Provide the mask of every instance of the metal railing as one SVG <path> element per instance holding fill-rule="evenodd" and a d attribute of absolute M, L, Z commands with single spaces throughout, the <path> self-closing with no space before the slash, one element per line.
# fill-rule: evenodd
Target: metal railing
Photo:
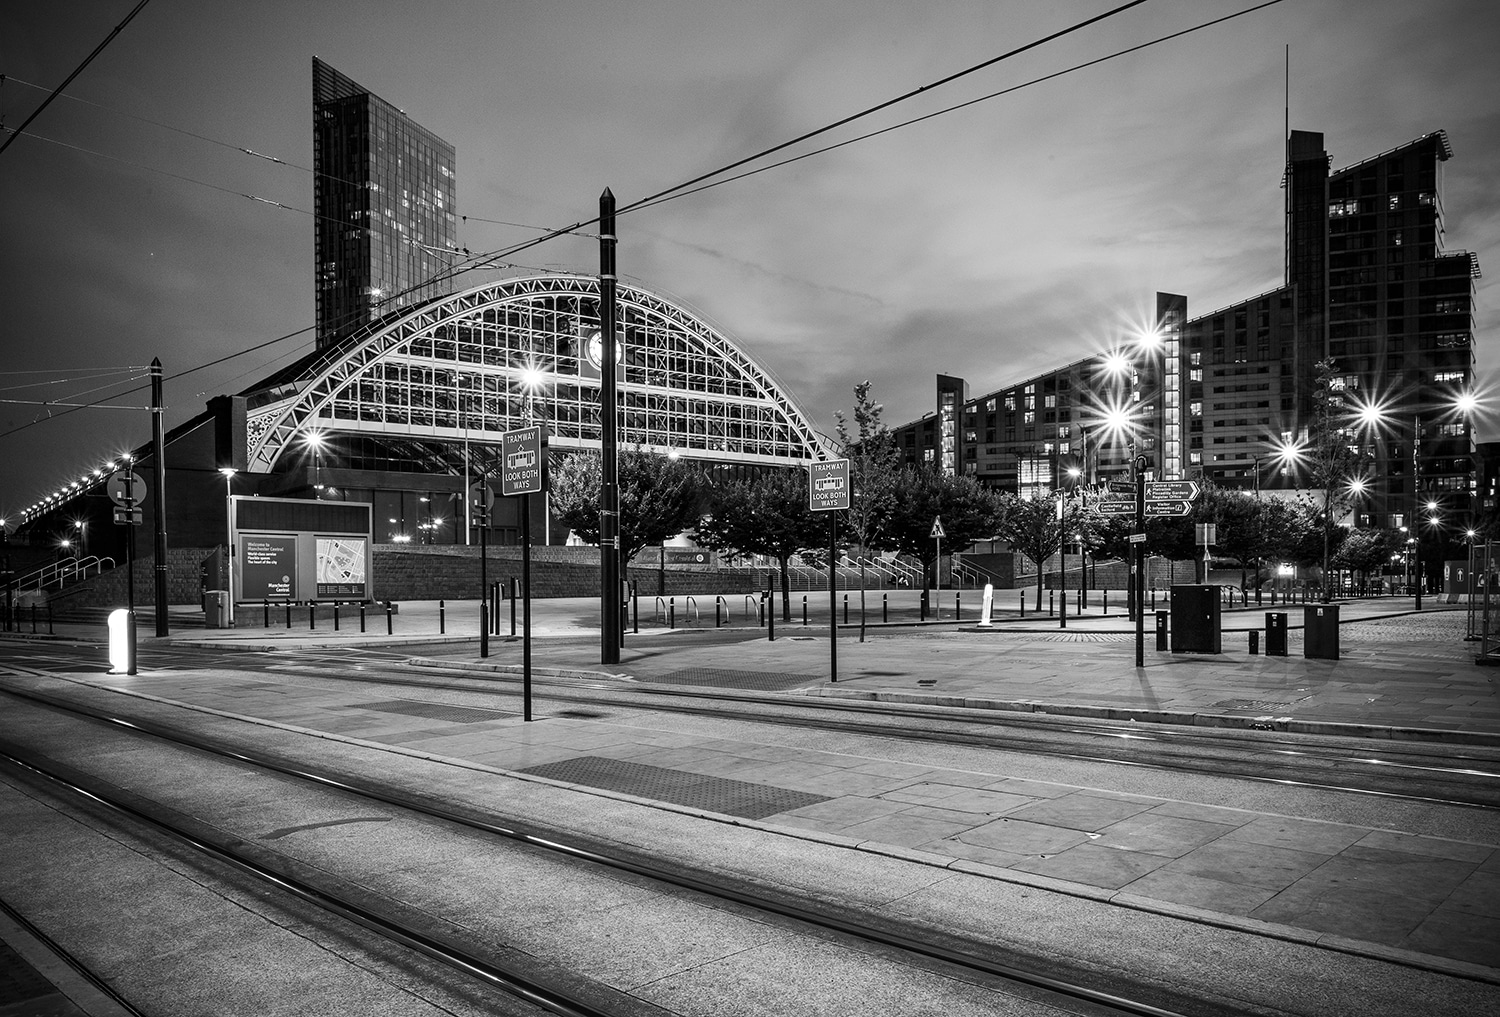
<path fill-rule="evenodd" d="M 115 561 L 109 557 L 88 556 L 84 558 L 72 557 L 44 566 L 17 579 L 15 588 L 17 592 L 39 592 L 54 584 L 60 589 L 69 582 L 80 580 L 88 577 L 91 568 L 96 576 L 106 569 L 114 569 Z"/>

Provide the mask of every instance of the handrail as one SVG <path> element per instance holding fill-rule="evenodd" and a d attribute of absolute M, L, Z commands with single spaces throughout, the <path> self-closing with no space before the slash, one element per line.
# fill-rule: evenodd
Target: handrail
<path fill-rule="evenodd" d="M 19 592 L 34 590 L 40 591 L 55 581 L 60 587 L 71 578 L 87 578 L 89 568 L 94 567 L 96 575 L 103 573 L 106 561 L 111 569 L 117 566 L 112 557 L 91 556 L 82 559 L 75 556 L 39 568 L 17 580 L 15 588 Z"/>

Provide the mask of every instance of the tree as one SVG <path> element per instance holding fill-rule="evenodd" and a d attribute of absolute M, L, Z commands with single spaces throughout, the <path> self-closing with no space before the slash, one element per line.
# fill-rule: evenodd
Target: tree
<path fill-rule="evenodd" d="M 1348 533 L 1333 559 L 1334 566 L 1359 573 L 1367 586 L 1370 572 L 1385 568 L 1399 544 L 1399 540 L 1390 531 L 1375 529 L 1354 529 Z"/>
<path fill-rule="evenodd" d="M 1060 516 L 1058 499 L 1054 497 L 1040 497 L 1027 500 L 1008 494 L 1003 497 L 999 534 L 1014 548 L 1037 564 L 1036 610 L 1041 610 L 1044 563 L 1059 549 L 1064 538 L 1080 529 L 1084 518 L 1080 509 L 1064 500 Z"/>
<path fill-rule="evenodd" d="M 900 454 L 892 434 L 881 420 L 883 406 L 870 397 L 871 382 L 867 380 L 854 386 L 855 404 L 853 412 L 856 431 L 852 436 L 843 411 L 835 411 L 836 431 L 842 455 L 850 460 L 851 506 L 846 514 L 847 528 L 854 542 L 862 547 L 875 546 L 875 528 L 881 499 L 889 495 L 892 478 L 900 471 Z"/>
<path fill-rule="evenodd" d="M 871 532 L 876 542 L 874 546 L 914 556 L 925 565 L 936 560 L 936 544 L 931 535 L 934 520 L 941 518 L 945 534 L 943 540 L 952 549 L 961 549 L 997 534 L 1002 516 L 1000 496 L 970 476 L 947 476 L 932 468 L 908 466 L 900 469 L 891 476 L 885 489 L 875 501 L 872 513 Z"/>
<path fill-rule="evenodd" d="M 620 521 L 619 530 L 621 562 L 628 562 L 645 547 L 659 543 L 694 526 L 699 514 L 701 482 L 697 469 L 688 462 L 636 448 L 619 450 L 617 463 Z M 599 542 L 600 494 L 603 455 L 597 451 L 587 450 L 554 457 L 551 464 L 549 489 L 552 511 L 584 540 L 595 545 Z"/>
<path fill-rule="evenodd" d="M 707 513 L 698 523 L 696 537 L 703 546 L 726 552 L 731 556 L 758 554 L 774 558 L 778 562 L 781 585 L 783 620 L 791 621 L 788 560 L 805 549 L 815 547 L 826 538 L 829 512 L 813 512 L 808 506 L 807 472 L 801 467 L 775 470 L 759 478 L 734 482 L 711 489 Z"/>

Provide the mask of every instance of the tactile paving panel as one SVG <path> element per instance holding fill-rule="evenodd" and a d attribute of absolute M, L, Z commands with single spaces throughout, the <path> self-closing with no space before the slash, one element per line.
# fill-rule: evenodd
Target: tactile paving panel
<path fill-rule="evenodd" d="M 464 723 L 475 723 L 515 717 L 514 713 L 486 709 L 402 700 L 391 700 L 351 704 L 351 708 L 371 710 L 428 719 Z"/>
<path fill-rule="evenodd" d="M 689 668 L 641 679 L 652 683 L 770 691 L 779 691 L 824 681 L 824 676 L 816 675 L 715 668 Z"/>
<path fill-rule="evenodd" d="M 1262 700 L 1232 699 L 1215 702 L 1212 706 L 1221 709 L 1262 711 L 1287 709 L 1306 701 L 1307 697 L 1291 702 L 1274 701 Z"/>
<path fill-rule="evenodd" d="M 622 793 L 747 819 L 758 819 L 829 800 L 827 796 L 603 757 L 582 756 L 531 767 L 518 772 Z"/>

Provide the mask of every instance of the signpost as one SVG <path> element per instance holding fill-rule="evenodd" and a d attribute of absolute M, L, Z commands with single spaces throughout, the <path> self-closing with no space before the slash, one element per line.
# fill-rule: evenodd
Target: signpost
<path fill-rule="evenodd" d="M 116 662 L 117 673 L 137 675 L 136 650 L 136 627 L 134 597 L 134 527 L 143 523 L 143 515 L 139 505 L 145 500 L 146 490 L 144 479 L 132 470 L 124 469 L 113 473 L 106 482 L 106 492 L 117 507 L 114 511 L 115 524 L 129 526 L 126 537 L 127 583 L 127 606 L 121 630 L 123 662 Z M 111 642 L 112 648 L 116 640 L 112 629 Z"/>
<path fill-rule="evenodd" d="M 846 458 L 809 463 L 809 509 L 813 512 L 847 510 L 851 505 L 850 462 Z M 828 586 L 830 613 L 830 681 L 835 684 L 837 680 L 836 532 L 836 515 L 829 515 L 829 530 Z"/>
<path fill-rule="evenodd" d="M 545 490 L 546 434 L 540 425 L 503 432 L 501 439 L 502 461 L 501 494 L 520 498 L 522 541 L 523 639 L 523 721 L 531 721 L 531 681 L 532 675 L 530 561 L 531 534 L 530 519 L 530 495 Z M 484 591 L 482 587 L 481 596 L 481 617 L 483 622 L 485 607 Z M 619 632 L 608 634 L 618 641 Z"/>

